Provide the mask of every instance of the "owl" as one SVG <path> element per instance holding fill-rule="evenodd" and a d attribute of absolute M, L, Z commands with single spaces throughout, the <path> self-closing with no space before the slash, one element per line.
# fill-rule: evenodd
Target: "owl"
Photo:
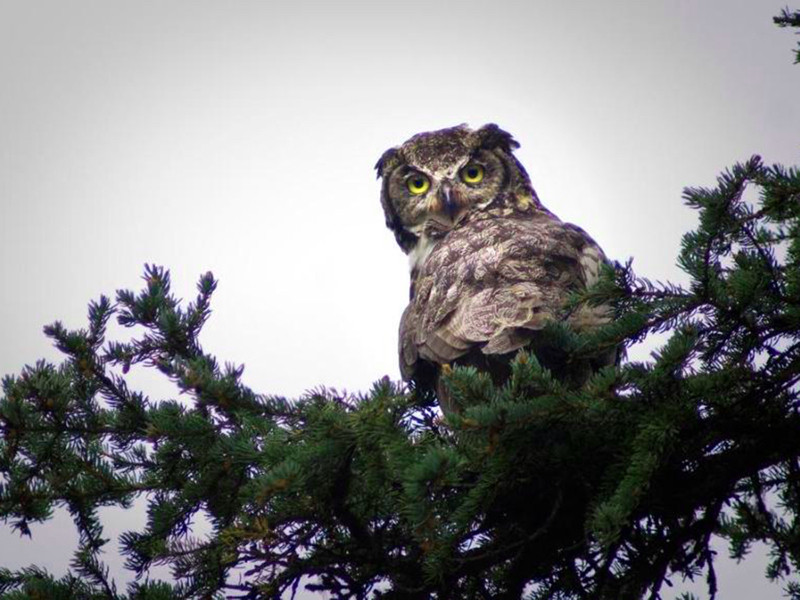
<path fill-rule="evenodd" d="M 403 379 L 434 389 L 445 414 L 460 410 L 440 377 L 450 365 L 470 365 L 489 373 L 498 385 L 510 375 L 510 361 L 520 348 L 527 348 L 560 379 L 581 383 L 598 367 L 616 361 L 616 351 L 580 363 L 566 361 L 564 353 L 547 342 L 541 331 L 549 321 L 566 321 L 578 332 L 610 321 L 608 306 L 585 306 L 569 312 L 565 307 L 569 295 L 594 284 L 606 259 L 600 247 L 579 227 L 561 221 L 541 204 L 525 170 L 512 153 L 520 144 L 493 123 L 474 130 L 465 125 L 417 134 L 404 143 L 385 152 L 376 165 L 387 226 L 410 261 L 410 301 L 401 318 L 399 334 L 400 369 Z"/>

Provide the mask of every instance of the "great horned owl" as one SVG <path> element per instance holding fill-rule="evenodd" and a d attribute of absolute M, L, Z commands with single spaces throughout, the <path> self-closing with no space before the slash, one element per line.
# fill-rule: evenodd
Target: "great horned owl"
<path fill-rule="evenodd" d="M 568 313 L 563 309 L 569 293 L 593 285 L 606 258 L 597 244 L 581 228 L 561 221 L 540 203 L 527 174 L 511 152 L 519 146 L 512 136 L 492 123 L 473 131 L 465 125 L 415 135 L 400 146 L 387 150 L 375 166 L 382 181 L 381 199 L 388 226 L 411 261 L 410 301 L 401 318 L 399 337 L 400 368 L 403 378 L 434 387 L 444 413 L 459 410 L 439 378 L 444 365 L 467 364 L 488 371 L 499 384 L 509 373 L 509 362 L 518 349 L 528 346 L 542 363 L 561 378 L 582 381 L 599 365 L 614 363 L 616 352 L 579 364 L 565 365 L 557 348 L 547 347 L 537 335 L 549 320 L 567 320 L 577 331 L 609 321 L 607 307 L 585 307 Z"/>

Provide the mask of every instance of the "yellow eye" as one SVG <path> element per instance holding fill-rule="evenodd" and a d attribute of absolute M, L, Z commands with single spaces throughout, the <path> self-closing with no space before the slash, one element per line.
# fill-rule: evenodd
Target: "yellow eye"
<path fill-rule="evenodd" d="M 480 165 L 472 163 L 464 167 L 461 171 L 461 177 L 464 182 L 468 184 L 476 184 L 481 182 L 484 176 L 484 168 Z"/>
<path fill-rule="evenodd" d="M 430 187 L 430 180 L 425 175 L 418 173 L 411 175 L 407 181 L 408 190 L 414 195 L 421 195 L 428 191 Z"/>

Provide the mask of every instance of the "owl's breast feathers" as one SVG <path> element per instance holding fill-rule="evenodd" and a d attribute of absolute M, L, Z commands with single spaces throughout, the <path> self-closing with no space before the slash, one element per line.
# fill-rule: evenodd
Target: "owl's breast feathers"
<path fill-rule="evenodd" d="M 609 322 L 610 313 L 607 307 L 585 307 L 567 314 L 564 307 L 570 293 L 590 287 L 597 279 L 601 266 L 606 260 L 602 250 L 581 228 L 560 221 L 548 211 L 537 211 L 532 215 L 518 212 L 501 217 L 468 220 L 439 240 L 424 260 L 412 273 L 412 297 L 400 323 L 400 359 L 403 378 L 414 378 L 421 359 L 436 365 L 452 362 L 478 350 L 484 355 L 504 355 L 527 345 L 550 319 L 565 320 L 578 330 Z"/>

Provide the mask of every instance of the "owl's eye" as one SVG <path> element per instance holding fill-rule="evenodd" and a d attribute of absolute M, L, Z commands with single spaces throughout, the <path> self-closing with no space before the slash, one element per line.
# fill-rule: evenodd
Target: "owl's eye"
<path fill-rule="evenodd" d="M 473 185 L 481 182 L 484 176 L 484 168 L 480 165 L 472 163 L 464 167 L 461 171 L 461 178 L 465 183 Z"/>
<path fill-rule="evenodd" d="M 423 174 L 418 173 L 411 176 L 407 181 L 408 190 L 414 195 L 421 195 L 428 191 L 430 187 L 430 180 Z"/>

